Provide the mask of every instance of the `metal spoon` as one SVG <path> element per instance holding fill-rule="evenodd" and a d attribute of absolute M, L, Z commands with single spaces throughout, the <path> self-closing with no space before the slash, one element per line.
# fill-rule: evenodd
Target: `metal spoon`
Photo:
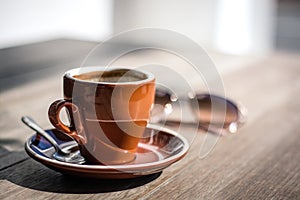
<path fill-rule="evenodd" d="M 188 104 L 190 108 L 197 118 L 198 121 L 190 122 L 185 122 L 179 119 L 168 119 L 168 117 L 162 117 L 166 119 L 160 121 L 173 125 L 172 124 L 178 125 L 181 124 L 197 124 L 199 129 L 203 129 L 212 133 L 219 134 L 233 133 L 237 132 L 239 127 L 246 122 L 246 109 L 240 104 L 234 102 L 230 100 L 217 95 L 206 94 L 205 93 L 201 94 L 197 94 L 193 96 L 179 101 L 182 101 Z M 173 112 L 174 108 L 178 107 L 179 100 L 177 96 L 170 90 L 165 88 L 156 88 L 155 104 L 160 106 L 164 111 L 158 109 L 157 113 L 161 112 L 165 113 L 165 116 Z M 159 115 L 157 118 L 159 119 Z"/>
<path fill-rule="evenodd" d="M 51 143 L 55 150 L 55 153 L 52 155 L 56 160 L 69 163 L 80 164 L 84 163 L 85 161 L 84 157 L 81 156 L 79 150 L 78 150 L 74 152 L 65 152 L 52 137 L 31 118 L 27 116 L 24 116 L 21 118 L 22 122 L 32 129 L 45 138 Z"/>

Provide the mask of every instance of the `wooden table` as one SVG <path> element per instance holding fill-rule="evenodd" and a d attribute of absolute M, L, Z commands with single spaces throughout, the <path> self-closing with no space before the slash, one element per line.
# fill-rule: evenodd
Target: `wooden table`
<path fill-rule="evenodd" d="M 43 43 L 0 50 L 1 65 L 0 70 L 1 77 L 0 110 L 0 199 L 300 199 L 300 193 L 300 103 L 299 99 L 300 89 L 300 53 L 276 52 L 268 56 L 252 59 L 247 59 L 223 56 L 212 56 L 218 68 L 227 67 L 235 64 L 241 66 L 221 75 L 227 95 L 233 99 L 241 101 L 248 109 L 249 114 L 247 124 L 235 134 L 220 138 L 212 152 L 203 159 L 199 159 L 199 149 L 206 135 L 200 130 L 191 146 L 189 153 L 185 158 L 167 168 L 161 173 L 128 180 L 89 180 L 66 177 L 46 167 L 30 158 L 24 151 L 24 142 L 34 133 L 21 123 L 20 118 L 24 115 L 29 115 L 36 119 L 43 127 L 50 128 L 47 115 L 47 110 L 50 103 L 61 97 L 61 75 L 68 68 L 79 65 L 85 54 L 93 47 L 93 43 L 65 40 L 57 40 Z M 185 131 L 189 131 L 188 125 Z"/>

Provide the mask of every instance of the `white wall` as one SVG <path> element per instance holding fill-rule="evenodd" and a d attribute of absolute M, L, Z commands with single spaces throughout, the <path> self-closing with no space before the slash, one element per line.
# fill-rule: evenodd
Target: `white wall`
<path fill-rule="evenodd" d="M 137 28 L 146 27 L 168 29 L 181 33 L 187 36 L 200 44 L 208 46 L 212 41 L 215 11 L 216 7 L 215 6 L 216 0 L 150 0 L 133 0 L 129 1 L 119 0 L 115 0 L 114 7 L 115 12 L 114 17 L 114 32 L 117 33 Z"/>
<path fill-rule="evenodd" d="M 113 5 L 111 0 L 42 0 L 0 0 L 0 48 L 2 48 L 40 41 L 63 37 L 87 40 L 100 40 L 112 34 L 112 13 Z"/>
<path fill-rule="evenodd" d="M 275 45 L 275 34 L 276 12 L 276 0 L 218 0 L 217 9 L 215 29 L 214 46 L 221 51 L 232 54 L 263 54 L 271 52 Z"/>
<path fill-rule="evenodd" d="M 115 0 L 114 8 L 115 12 L 114 17 L 114 31 L 117 33 L 135 28 L 150 27 L 170 29 L 183 34 L 194 40 L 207 49 L 213 49 L 230 54 L 264 54 L 272 51 L 275 42 L 274 31 L 276 4 L 276 0 L 133 0 L 129 1 L 119 0 Z"/>
<path fill-rule="evenodd" d="M 29 43 L 63 37 L 84 40 L 91 40 L 100 41 L 116 33 L 136 28 L 149 27 L 168 29 L 184 34 L 206 48 L 215 48 L 226 53 L 244 54 L 268 51 L 273 47 L 274 39 L 272 34 L 274 30 L 273 21 L 276 0 L 131 0 L 127 1 L 123 0 L 0 0 L 0 48 L 7 47 Z"/>

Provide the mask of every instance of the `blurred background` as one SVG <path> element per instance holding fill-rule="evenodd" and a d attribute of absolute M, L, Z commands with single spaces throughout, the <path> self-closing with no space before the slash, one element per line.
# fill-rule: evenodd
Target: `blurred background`
<path fill-rule="evenodd" d="M 152 27 L 172 30 L 185 35 L 196 42 L 213 55 L 217 53 L 223 55 L 221 65 L 226 65 L 226 57 L 231 66 L 234 66 L 232 60 L 243 57 L 242 63 L 247 61 L 246 57 L 257 57 L 267 55 L 275 51 L 300 51 L 300 0 L 197 0 L 179 1 L 167 0 L 163 1 L 157 0 L 133 0 L 129 1 L 117 0 L 46 0 L 42 1 L 36 0 L 0 0 L 0 58 L 1 62 L 0 73 L 0 78 L 4 79 L 7 87 L 7 78 L 23 73 L 50 66 L 54 66 L 63 61 L 68 62 L 74 58 L 86 55 L 96 42 L 100 42 L 118 33 L 137 28 Z M 223 71 L 230 71 L 229 68 L 223 67 Z M 217 65 L 219 56 L 214 59 Z"/>
<path fill-rule="evenodd" d="M 91 0 L 87 1 L 81 0 L 46 0 L 42 1 L 34 0 L 0 0 L 0 49 L 59 38 L 67 38 L 94 41 L 100 41 L 120 32 L 141 27 L 152 27 L 168 29 L 184 34 L 205 47 L 232 54 L 266 53 L 274 49 L 299 49 L 300 27 L 300 0 L 202 0 L 174 1 L 168 0 L 164 1 L 154 0 L 150 1 L 140 0 L 123 1 L 119 0 Z"/>

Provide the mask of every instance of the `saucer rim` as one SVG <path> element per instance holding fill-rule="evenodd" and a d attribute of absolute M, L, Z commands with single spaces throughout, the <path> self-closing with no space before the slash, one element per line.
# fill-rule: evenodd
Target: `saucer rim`
<path fill-rule="evenodd" d="M 32 135 L 26 142 L 25 145 L 25 149 L 29 154 L 29 156 L 35 158 L 39 161 L 43 161 L 46 162 L 56 165 L 67 167 L 70 167 L 79 169 L 83 169 L 88 170 L 86 169 L 95 170 L 116 170 L 121 171 L 123 170 L 128 173 L 132 173 L 137 171 L 140 169 L 151 168 L 153 169 L 158 168 L 162 168 L 159 166 L 163 165 L 167 165 L 166 166 L 170 165 L 184 157 L 187 153 L 189 149 L 190 145 L 186 138 L 185 138 L 177 132 L 173 130 L 157 125 L 152 124 L 147 126 L 147 128 L 165 132 L 174 136 L 181 140 L 183 144 L 183 148 L 180 152 L 165 159 L 147 163 L 136 164 L 132 164 L 128 165 L 129 164 L 111 165 L 93 165 L 77 164 L 64 162 L 53 159 L 40 155 L 31 149 L 33 148 L 30 147 Z M 48 129 L 51 130 L 56 130 L 54 129 Z"/>

